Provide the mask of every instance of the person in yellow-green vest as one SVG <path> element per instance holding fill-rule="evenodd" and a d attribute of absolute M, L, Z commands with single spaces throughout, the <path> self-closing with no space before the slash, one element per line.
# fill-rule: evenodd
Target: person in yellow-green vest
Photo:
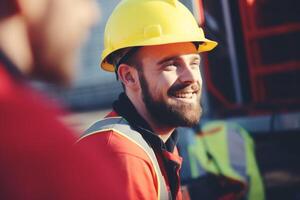
<path fill-rule="evenodd" d="M 263 182 L 257 164 L 254 151 L 254 144 L 252 139 L 245 129 L 236 124 L 222 121 L 207 122 L 199 131 L 199 128 L 178 128 L 177 132 L 184 132 L 180 136 L 178 147 L 181 155 L 184 159 L 181 170 L 181 177 L 182 183 L 188 188 L 190 199 L 232 200 L 240 199 L 253 200 L 264 200 L 265 196 Z"/>

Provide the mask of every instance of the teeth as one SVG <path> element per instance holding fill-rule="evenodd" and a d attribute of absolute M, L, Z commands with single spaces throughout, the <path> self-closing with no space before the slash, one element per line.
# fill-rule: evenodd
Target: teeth
<path fill-rule="evenodd" d="M 178 93 L 174 95 L 176 98 L 189 98 L 189 99 L 193 98 L 193 93 Z"/>

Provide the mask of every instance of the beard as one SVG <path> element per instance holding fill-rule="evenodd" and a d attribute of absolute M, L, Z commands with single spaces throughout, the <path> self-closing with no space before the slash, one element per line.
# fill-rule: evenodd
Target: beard
<path fill-rule="evenodd" d="M 195 104 L 182 102 L 177 102 L 173 103 L 162 100 L 164 99 L 159 100 L 155 100 L 152 96 L 150 92 L 149 85 L 143 74 L 143 72 L 139 72 L 139 79 L 141 86 L 143 98 L 143 101 L 148 111 L 155 122 L 160 125 L 166 126 L 177 127 L 181 126 L 186 127 L 191 127 L 196 125 L 199 123 L 202 111 L 200 103 L 200 96 L 198 96 L 198 100 Z M 173 86 L 167 91 L 169 97 L 174 92 L 183 90 L 188 87 L 190 87 L 190 84 L 182 84 Z"/>

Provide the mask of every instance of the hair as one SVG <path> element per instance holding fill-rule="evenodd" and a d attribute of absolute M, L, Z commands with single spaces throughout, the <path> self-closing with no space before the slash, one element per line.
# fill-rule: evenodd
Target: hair
<path fill-rule="evenodd" d="M 126 48 L 120 49 L 114 52 L 107 58 L 108 62 L 114 65 L 115 69 L 116 72 L 118 67 L 121 64 L 126 64 L 136 68 L 141 64 L 135 55 L 138 50 L 141 47 L 128 47 Z"/>
<path fill-rule="evenodd" d="M 139 74 L 142 70 L 142 65 L 140 61 L 135 55 L 140 47 L 128 47 L 126 48 L 120 49 L 112 53 L 107 59 L 109 63 L 113 64 L 113 65 L 115 69 L 116 78 L 118 81 L 118 68 L 121 64 L 125 64 L 130 66 L 138 70 Z M 125 86 L 121 81 L 122 86 L 125 92 Z"/>

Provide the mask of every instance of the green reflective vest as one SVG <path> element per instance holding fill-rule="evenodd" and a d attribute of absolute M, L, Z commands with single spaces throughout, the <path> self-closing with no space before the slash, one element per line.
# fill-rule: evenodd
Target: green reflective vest
<path fill-rule="evenodd" d="M 247 199 L 250 200 L 264 200 L 265 198 L 262 179 L 258 169 L 255 157 L 253 140 L 246 131 L 246 130 L 236 124 L 231 123 L 227 123 L 223 121 L 216 121 L 205 124 L 201 134 L 194 135 L 193 140 L 190 140 L 187 145 L 187 153 L 188 158 L 183 158 L 188 162 L 191 178 L 196 178 L 208 172 L 215 174 L 221 174 L 228 177 L 242 181 L 248 186 Z M 188 163 L 183 163 L 184 165 Z"/>

